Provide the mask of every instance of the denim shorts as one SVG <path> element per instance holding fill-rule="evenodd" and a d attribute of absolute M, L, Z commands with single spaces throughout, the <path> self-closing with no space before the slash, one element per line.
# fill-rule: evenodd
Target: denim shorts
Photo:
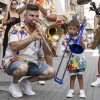
<path fill-rule="evenodd" d="M 46 69 L 50 67 L 47 63 L 43 62 L 42 61 L 42 65 L 41 62 L 37 62 L 37 64 L 30 62 L 28 62 L 27 65 L 29 66 L 26 76 L 31 76 L 35 77 L 43 74 L 43 73 Z M 15 71 L 20 65 L 25 64 L 26 64 L 26 62 L 20 61 L 14 61 L 16 62 L 12 62 L 9 66 L 7 70 L 7 74 L 9 75 L 13 75 L 13 71 Z M 40 66 L 41 63 L 41 68 Z"/>
<path fill-rule="evenodd" d="M 85 73 L 85 68 L 81 68 L 83 69 L 72 70 L 74 71 L 69 71 L 69 75 L 71 76 L 79 74 L 82 75 Z"/>

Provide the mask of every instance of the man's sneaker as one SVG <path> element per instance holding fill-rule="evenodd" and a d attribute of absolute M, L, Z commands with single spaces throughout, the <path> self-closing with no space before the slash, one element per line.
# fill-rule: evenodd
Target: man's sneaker
<path fill-rule="evenodd" d="M 45 85 L 45 81 L 39 81 L 40 86 L 41 85 Z"/>
<path fill-rule="evenodd" d="M 18 86 L 18 84 L 11 83 L 9 87 L 9 90 L 12 96 L 18 98 L 18 97 L 22 97 L 23 96 L 21 91 L 20 90 Z"/>
<path fill-rule="evenodd" d="M 97 80 L 95 82 L 91 83 L 91 86 L 96 87 L 96 86 L 100 86 L 100 78 L 97 78 Z"/>
<path fill-rule="evenodd" d="M 79 97 L 84 98 L 86 97 L 84 90 L 81 89 L 79 93 Z"/>
<path fill-rule="evenodd" d="M 27 79 L 23 79 L 22 81 L 21 79 L 20 85 L 24 93 L 28 95 L 35 95 L 35 93 L 36 92 L 32 91 L 31 82 L 30 83 Z"/>
<path fill-rule="evenodd" d="M 74 90 L 72 89 L 70 89 L 69 92 L 68 92 L 66 97 L 70 98 L 74 97 Z"/>

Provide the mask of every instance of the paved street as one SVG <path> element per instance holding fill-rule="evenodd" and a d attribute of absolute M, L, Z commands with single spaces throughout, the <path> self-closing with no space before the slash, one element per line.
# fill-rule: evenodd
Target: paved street
<path fill-rule="evenodd" d="M 84 76 L 84 83 L 85 81 L 84 85 L 86 94 L 86 98 L 85 99 L 81 98 L 79 98 L 79 86 L 76 80 L 75 87 L 75 96 L 72 98 L 66 98 L 66 95 L 69 89 L 69 76 L 67 71 L 64 79 L 64 83 L 61 85 L 57 83 L 53 80 L 54 79 L 45 82 L 47 83 L 43 86 L 39 85 L 38 82 L 33 83 L 32 85 L 33 89 L 36 93 L 36 95 L 34 96 L 26 96 L 25 94 L 23 98 L 18 98 L 18 100 L 100 100 L 100 87 L 92 87 L 90 86 L 91 82 L 92 82 L 96 79 L 97 67 L 98 54 L 96 50 L 95 52 L 91 51 L 87 50 L 88 51 L 85 51 L 87 62 L 88 67 L 86 68 L 86 72 Z M 4 73 L 3 70 L 0 70 L 0 100 L 17 100 L 17 99 L 12 97 L 8 92 L 8 88 L 11 81 L 12 81 L 12 77 L 9 76 Z M 57 57 L 53 59 L 54 63 L 54 67 L 56 70 L 58 66 L 60 61 L 61 57 Z M 61 76 L 61 73 L 63 73 L 64 69 L 66 66 L 66 58 L 64 58 L 61 68 L 59 76 Z"/>

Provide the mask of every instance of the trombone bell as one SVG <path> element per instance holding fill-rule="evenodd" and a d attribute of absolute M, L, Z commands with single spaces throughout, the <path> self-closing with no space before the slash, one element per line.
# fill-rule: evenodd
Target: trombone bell
<path fill-rule="evenodd" d="M 63 32 L 61 27 L 57 25 L 53 24 L 55 25 L 49 25 L 51 26 L 47 27 L 46 31 L 45 35 L 46 33 L 46 39 L 47 37 L 50 41 L 54 42 L 52 41 L 58 41 L 60 38 Z"/>
<path fill-rule="evenodd" d="M 76 54 L 81 54 L 84 50 L 82 46 L 78 44 L 73 44 L 69 46 L 69 47 L 71 51 L 72 52 Z"/>

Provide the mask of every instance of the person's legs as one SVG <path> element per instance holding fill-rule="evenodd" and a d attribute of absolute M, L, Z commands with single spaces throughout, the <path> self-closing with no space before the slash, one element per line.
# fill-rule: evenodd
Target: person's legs
<path fill-rule="evenodd" d="M 74 96 L 74 87 L 76 76 L 76 72 L 78 71 L 74 70 L 73 71 L 69 71 L 70 79 L 70 90 L 68 92 L 66 97 L 71 98 Z"/>
<path fill-rule="evenodd" d="M 25 94 L 30 95 L 35 95 L 35 92 L 32 91 L 32 88 L 30 84 L 33 82 L 43 80 L 47 80 L 53 78 L 55 74 L 54 68 L 50 67 L 49 65 L 44 62 L 43 62 L 41 66 L 37 66 L 36 64 L 32 63 L 28 63 L 29 68 L 27 73 L 26 76 L 33 76 L 22 80 L 20 83 L 21 83 L 21 87 L 23 87 L 23 90 Z"/>
<path fill-rule="evenodd" d="M 70 77 L 70 89 L 73 89 L 74 91 L 74 87 L 76 76 L 77 75 L 74 75 Z"/>
<path fill-rule="evenodd" d="M 85 97 L 85 92 L 83 88 L 83 75 L 79 74 L 77 76 L 80 88 L 79 95 L 79 97 L 85 98 L 86 96 Z"/>
<path fill-rule="evenodd" d="M 9 89 L 10 92 L 13 97 L 22 97 L 23 96 L 21 90 L 20 90 L 18 82 L 19 80 L 20 79 L 24 76 L 26 75 L 28 69 L 28 65 L 25 63 L 20 61 L 16 61 L 12 63 L 11 63 L 7 70 L 7 74 L 10 75 L 14 76 L 13 77 L 13 82 L 10 84 Z"/>
<path fill-rule="evenodd" d="M 83 75 L 79 75 L 79 73 L 77 76 L 80 88 L 81 89 L 83 89 Z"/>
<path fill-rule="evenodd" d="M 41 68 L 40 71 L 41 69 L 40 73 L 41 73 L 38 77 L 38 75 L 35 77 L 30 77 L 27 79 L 31 82 L 33 82 L 43 80 L 47 80 L 53 78 L 55 74 L 54 68 L 50 67 L 47 66 L 47 68 L 42 70 Z M 46 65 L 44 65 L 46 68 L 47 63 Z"/>
<path fill-rule="evenodd" d="M 98 73 L 96 81 L 95 80 L 92 84 L 91 82 L 91 86 L 95 87 L 96 86 L 100 86 L 100 42 L 98 46 L 99 51 L 99 55 L 98 64 Z"/>
<path fill-rule="evenodd" d="M 68 92 L 66 97 L 69 97 L 70 98 L 74 96 L 74 87 L 76 76 L 77 75 L 73 75 L 71 76 L 70 77 L 70 90 Z"/>
<path fill-rule="evenodd" d="M 85 72 L 85 69 L 84 68 L 82 69 L 77 70 L 77 76 L 80 89 L 79 93 L 79 97 L 85 98 L 86 97 L 85 92 L 83 88 L 84 88 L 83 85 L 84 87 L 84 83 L 83 76 Z"/>
<path fill-rule="evenodd" d="M 100 79 L 100 56 L 99 54 L 98 65 L 98 76 Z"/>

